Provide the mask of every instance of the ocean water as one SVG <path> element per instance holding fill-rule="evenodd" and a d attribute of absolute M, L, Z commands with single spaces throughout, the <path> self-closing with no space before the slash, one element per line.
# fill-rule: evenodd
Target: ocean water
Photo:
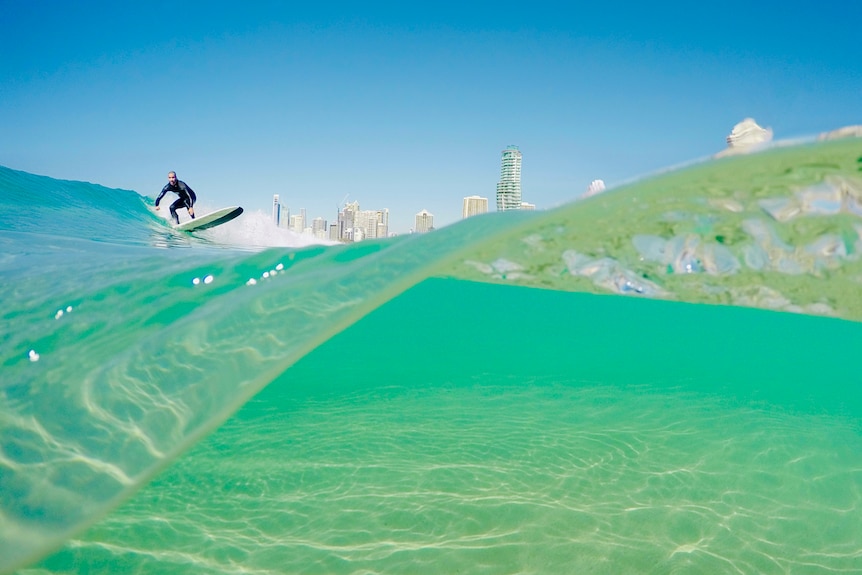
<path fill-rule="evenodd" d="M 248 214 L 228 225 L 195 235 L 174 233 L 138 193 L 0 169 L 0 366 L 0 573 L 488 573 L 862 573 L 862 297 L 862 140 L 850 139 L 786 146 L 669 171 L 550 211 L 482 215 L 430 233 L 345 246 L 264 247 L 274 239 Z"/>

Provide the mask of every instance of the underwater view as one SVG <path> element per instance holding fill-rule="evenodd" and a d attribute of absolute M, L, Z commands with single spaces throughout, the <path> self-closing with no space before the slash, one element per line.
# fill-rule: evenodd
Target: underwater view
<path fill-rule="evenodd" d="M 0 299 L 2 306 L 0 405 L 0 573 L 328 574 L 419 573 L 522 574 L 561 573 L 862 573 L 862 296 L 862 138 L 851 137 L 775 146 L 757 153 L 705 161 L 655 175 L 548 211 L 495 213 L 474 217 L 432 232 L 352 244 L 269 247 L 238 234 L 248 213 L 221 227 L 192 234 L 175 231 L 151 210 L 153 198 L 89 183 L 58 180 L 0 167 Z"/>

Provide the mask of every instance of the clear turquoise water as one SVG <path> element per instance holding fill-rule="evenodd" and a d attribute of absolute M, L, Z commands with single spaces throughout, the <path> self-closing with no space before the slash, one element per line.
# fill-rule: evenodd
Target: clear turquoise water
<path fill-rule="evenodd" d="M 0 340 L 0 572 L 40 573 L 862 573 L 862 376 L 858 373 L 861 215 L 854 212 L 862 144 L 852 140 L 777 150 L 669 173 L 553 212 L 480 217 L 422 236 L 344 247 L 263 251 L 220 245 L 210 237 L 176 236 L 148 212 L 146 202 L 135 193 L 54 180 L 0 168 L 0 243 L 4 334 Z M 12 211 L 33 196 L 33 211 Z M 789 219 L 774 206 L 797 210 Z"/>

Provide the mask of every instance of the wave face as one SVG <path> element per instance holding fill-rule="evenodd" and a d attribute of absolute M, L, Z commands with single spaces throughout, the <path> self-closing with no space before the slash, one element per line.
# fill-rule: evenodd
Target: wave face
<path fill-rule="evenodd" d="M 546 212 L 489 214 L 426 234 L 344 246 L 262 249 L 254 243 L 225 245 L 215 234 L 178 235 L 150 212 L 148 200 L 133 192 L 52 179 L 0 168 L 0 291 L 5 329 L 0 345 L 0 572 L 323 573 L 791 572 L 796 570 L 862 572 L 862 378 L 854 362 L 862 339 L 859 248 L 862 244 L 862 141 L 851 139 L 783 148 L 691 166 Z"/>

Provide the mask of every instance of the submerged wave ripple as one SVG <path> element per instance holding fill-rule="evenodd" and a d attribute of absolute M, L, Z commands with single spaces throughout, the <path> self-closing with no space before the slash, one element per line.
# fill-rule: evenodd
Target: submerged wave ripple
<path fill-rule="evenodd" d="M 656 393 L 655 389 L 594 387 L 556 379 L 552 382 L 517 380 L 513 384 L 384 389 L 295 402 L 286 412 L 238 418 L 160 477 L 144 493 L 44 564 L 54 572 L 93 571 L 105 563 L 122 572 L 230 573 L 237 562 L 245 573 L 390 573 L 425 572 L 444 573 L 675 572 L 721 573 L 856 572 L 860 565 L 862 492 L 846 488 L 862 481 L 859 431 L 837 419 L 734 406 L 698 394 Z"/>

